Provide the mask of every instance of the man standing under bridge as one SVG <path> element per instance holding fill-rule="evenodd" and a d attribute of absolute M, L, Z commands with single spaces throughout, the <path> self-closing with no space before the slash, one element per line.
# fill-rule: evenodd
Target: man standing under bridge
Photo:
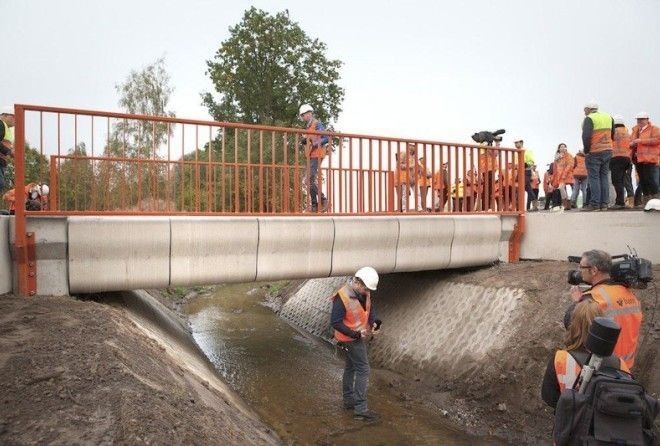
<path fill-rule="evenodd" d="M 371 292 L 376 290 L 379 279 L 378 273 L 371 267 L 364 267 L 359 269 L 333 297 L 331 324 L 334 330 L 334 336 L 340 348 L 345 351 L 345 366 L 342 385 L 343 395 L 343 407 L 348 410 L 354 410 L 354 419 L 366 421 L 375 421 L 380 417 L 374 412 L 369 410 L 367 404 L 367 389 L 370 370 L 367 351 L 367 341 L 380 328 L 382 321 L 377 319 L 371 303 Z"/>

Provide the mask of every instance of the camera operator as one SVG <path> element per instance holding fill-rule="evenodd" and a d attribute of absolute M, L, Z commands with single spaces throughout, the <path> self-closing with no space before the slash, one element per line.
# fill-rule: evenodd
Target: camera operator
<path fill-rule="evenodd" d="M 633 367 L 642 318 L 641 306 L 639 301 L 629 288 L 613 281 L 609 275 L 612 268 L 612 259 L 609 253 L 599 250 L 590 250 L 582 254 L 579 265 L 578 277 L 582 282 L 592 285 L 589 289 L 583 292 L 575 285 L 571 287 L 570 293 L 574 303 L 567 309 L 564 319 L 564 326 L 569 327 L 573 311 L 577 303 L 589 299 L 598 303 L 604 316 L 614 319 L 621 328 L 621 332 L 614 350 L 614 354 L 620 357 L 629 369 Z"/>

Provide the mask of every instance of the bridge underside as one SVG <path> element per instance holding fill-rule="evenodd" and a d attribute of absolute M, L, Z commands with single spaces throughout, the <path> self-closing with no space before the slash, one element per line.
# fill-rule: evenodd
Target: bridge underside
<path fill-rule="evenodd" d="M 341 217 L 43 217 L 27 219 L 27 231 L 36 233 L 37 294 L 58 295 L 140 289 L 298 278 L 315 278 L 348 275 L 361 266 L 370 265 L 382 273 L 444 269 L 489 264 L 498 260 L 508 261 L 508 242 L 517 218 L 496 215 L 482 216 L 440 216 Z M 13 218 L 4 217 L 1 230 L 10 235 L 10 245 L 13 249 Z M 0 267 L 7 269 L 11 264 L 7 254 Z"/>

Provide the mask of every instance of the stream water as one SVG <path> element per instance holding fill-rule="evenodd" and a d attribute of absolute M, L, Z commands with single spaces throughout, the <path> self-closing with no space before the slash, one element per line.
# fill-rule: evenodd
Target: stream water
<path fill-rule="evenodd" d="M 184 310 L 188 314 L 194 338 L 226 380 L 277 432 L 286 444 L 400 445 L 421 444 L 435 445 L 500 444 L 497 442 L 471 436 L 450 425 L 437 410 L 420 402 L 404 400 L 383 380 L 371 380 L 368 395 L 370 408 L 382 415 L 380 421 L 373 423 L 353 420 L 351 411 L 343 410 L 341 403 L 341 380 L 344 362 L 327 343 L 301 333 L 286 323 L 264 304 L 265 290 L 256 283 L 220 286 L 213 295 L 197 297 L 189 302 Z"/>

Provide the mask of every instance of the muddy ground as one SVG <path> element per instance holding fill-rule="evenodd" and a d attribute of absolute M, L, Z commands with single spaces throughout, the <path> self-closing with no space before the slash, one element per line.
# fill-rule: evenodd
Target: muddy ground
<path fill-rule="evenodd" d="M 222 393 L 176 363 L 159 343 L 145 335 L 129 318 L 123 309 L 91 301 L 82 301 L 71 298 L 43 297 L 26 299 L 0 295 L 0 444 L 259 444 L 273 444 L 279 442 L 260 421 L 247 416 L 232 405 L 232 396 Z"/>
<path fill-rule="evenodd" d="M 162 347 L 133 324 L 122 309 L 95 302 L 64 298 L 43 298 L 23 299 L 0 295 L 0 444 L 70 443 L 111 444 L 262 444 L 277 441 L 259 421 L 246 417 L 229 404 L 226 396 L 188 374 L 167 355 Z M 551 410 L 540 400 L 540 383 L 550 354 L 561 345 L 563 311 L 568 303 L 566 270 L 575 266 L 560 262 L 523 262 L 465 271 L 422 274 L 442 274 L 452 281 L 478 284 L 482 286 L 522 288 L 526 291 L 521 323 L 515 337 L 519 341 L 504 352 L 492 352 L 492 363 L 482 365 L 482 373 L 468 381 L 457 377 L 442 380 L 419 373 L 407 377 L 385 370 L 375 370 L 374 379 L 385 381 L 399 392 L 401 400 L 413 399 L 437 407 L 439 414 L 463 425 L 469 432 L 498 436 L 512 443 L 547 444 L 552 421 Z M 635 292 L 643 304 L 645 315 L 642 341 L 634 373 L 650 393 L 660 394 L 659 358 L 660 315 L 650 321 L 656 296 L 653 288 Z M 186 293 L 170 295 L 170 305 L 173 309 L 186 300 Z M 655 266 L 654 275 L 660 278 L 660 267 Z M 286 289 L 277 291 L 285 295 Z"/>

